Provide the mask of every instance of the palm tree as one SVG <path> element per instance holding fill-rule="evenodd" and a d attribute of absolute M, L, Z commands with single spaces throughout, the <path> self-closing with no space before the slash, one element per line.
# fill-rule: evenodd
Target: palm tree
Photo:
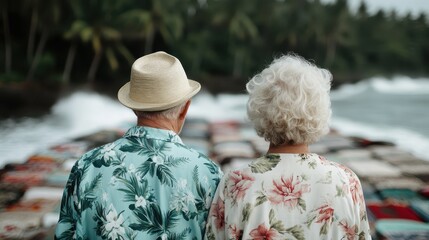
<path fill-rule="evenodd" d="M 4 34 L 5 42 L 5 72 L 8 73 L 11 71 L 12 61 L 12 52 L 11 37 L 9 24 L 9 20 L 8 9 L 9 11 L 8 5 L 8 1 L 6 0 L 0 2 L 0 6 L 2 18 Z"/>
<path fill-rule="evenodd" d="M 327 6 L 328 13 L 331 17 L 326 19 L 324 31 L 326 51 L 325 66 L 331 66 L 336 56 L 336 51 L 339 44 L 344 45 L 348 43 L 350 35 L 350 17 L 349 12 L 347 4 L 347 0 L 337 0 L 337 2 L 332 5 Z"/>
<path fill-rule="evenodd" d="M 90 43 L 94 52 L 94 56 L 91 63 L 87 76 L 90 85 L 94 82 L 103 54 L 106 58 L 112 70 L 116 70 L 118 67 L 117 53 L 121 54 L 129 62 L 133 62 L 133 57 L 121 41 L 122 39 L 121 27 L 118 25 L 117 18 L 127 5 L 128 1 L 100 0 L 94 0 L 90 1 L 84 0 L 70 2 L 75 19 L 70 28 L 65 35 L 66 39 L 78 39 L 84 43 Z M 67 72 L 71 70 L 71 65 L 74 59 L 75 50 L 72 42 L 67 59 L 65 73 L 67 79 Z"/>
<path fill-rule="evenodd" d="M 184 9 L 184 5 L 179 2 L 170 0 L 152 0 L 150 1 L 145 1 L 140 8 L 130 10 L 121 15 L 121 19 L 123 22 L 131 27 L 126 34 L 129 36 L 136 36 L 145 39 L 144 53 L 147 54 L 153 51 L 153 47 L 156 35 L 158 33 L 162 36 L 163 40 L 170 44 L 172 44 L 182 36 L 184 25 L 183 19 Z"/>
<path fill-rule="evenodd" d="M 31 12 L 29 34 L 27 46 L 27 59 L 29 62 L 32 61 L 34 52 L 34 47 L 35 43 L 38 24 L 40 11 L 42 11 L 43 5 L 40 0 L 26 0 L 24 5 L 23 3 L 23 9 L 25 13 L 26 14 Z"/>
<path fill-rule="evenodd" d="M 47 42 L 49 37 L 52 32 L 56 31 L 58 27 L 60 22 L 62 6 L 61 5 L 61 1 L 51 0 L 45 0 L 42 2 L 37 2 L 43 6 L 40 9 L 40 11 L 38 23 L 41 30 L 41 34 L 39 42 L 37 46 L 35 54 L 31 61 L 31 64 L 27 76 L 26 81 L 32 81 L 38 64 L 43 53 Z"/>
<path fill-rule="evenodd" d="M 229 47 L 232 52 L 234 57 L 233 66 L 233 75 L 236 77 L 240 77 L 242 73 L 244 63 L 249 45 L 254 42 L 258 35 L 258 29 L 256 25 L 252 20 L 251 15 L 255 13 L 254 4 L 246 0 L 226 1 L 228 0 L 219 0 L 215 1 L 209 2 L 209 6 L 212 7 L 213 21 L 213 25 L 227 28 L 229 36 Z"/>
<path fill-rule="evenodd" d="M 209 13 L 209 7 L 206 2 L 199 0 L 187 0 L 186 5 L 188 10 L 184 18 L 185 34 L 179 39 L 175 41 L 178 43 L 173 45 L 172 52 L 180 56 L 182 63 L 190 65 L 189 72 L 196 78 L 202 71 L 202 62 L 207 61 L 213 61 L 212 56 L 215 56 L 217 49 L 211 47 L 213 34 L 215 35 L 208 26 L 210 26 Z"/>
<path fill-rule="evenodd" d="M 73 38 L 69 37 L 67 37 L 67 32 L 65 38 L 68 39 L 70 39 L 71 43 L 70 47 L 67 54 L 65 65 L 62 76 L 62 80 L 63 84 L 68 84 L 70 80 L 70 77 L 72 70 L 77 49 L 77 40 Z"/>

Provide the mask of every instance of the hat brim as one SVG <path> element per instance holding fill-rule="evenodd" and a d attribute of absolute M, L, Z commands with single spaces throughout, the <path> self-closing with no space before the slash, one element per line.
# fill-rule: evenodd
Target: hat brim
<path fill-rule="evenodd" d="M 129 98 L 130 88 L 130 82 L 127 83 L 119 89 L 118 94 L 118 100 L 125 106 L 129 108 L 134 110 L 145 111 L 160 111 L 168 109 L 177 106 L 186 101 L 190 99 L 200 91 L 201 85 L 197 82 L 193 80 L 188 79 L 190 87 L 190 89 L 188 93 L 184 95 L 177 99 L 175 99 L 169 102 L 159 103 L 147 103 L 137 102 Z"/>

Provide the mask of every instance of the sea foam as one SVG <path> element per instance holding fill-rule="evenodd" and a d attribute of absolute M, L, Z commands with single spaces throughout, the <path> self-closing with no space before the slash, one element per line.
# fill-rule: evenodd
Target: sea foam
<path fill-rule="evenodd" d="M 9 162 L 23 162 L 30 155 L 55 144 L 61 143 L 78 136 L 92 133 L 99 130 L 117 126 L 125 122 L 135 122 L 135 117 L 132 111 L 123 106 L 115 99 L 96 93 L 78 91 L 61 100 L 53 106 L 51 113 L 39 118 L 8 119 L 0 122 L 0 167 Z M 429 149 L 429 135 L 422 134 L 418 131 L 412 131 L 404 127 L 395 125 L 382 125 L 362 122 L 357 119 L 341 116 L 341 109 L 336 109 L 334 104 L 345 100 L 354 101 L 359 99 L 359 95 L 371 91 L 377 94 L 386 95 L 403 94 L 424 96 L 429 93 L 429 79 L 411 79 L 407 77 L 397 77 L 392 79 L 372 78 L 353 85 L 345 85 L 338 89 L 331 92 L 334 115 L 332 121 L 332 127 L 345 134 L 365 137 L 373 139 L 391 141 L 400 147 L 426 159 L 425 150 Z M 203 118 L 209 121 L 223 121 L 228 120 L 247 121 L 246 112 L 247 95 L 220 94 L 215 96 L 206 92 L 202 92 L 193 98 L 189 113 L 189 117 Z M 418 107 L 412 115 L 422 118 L 426 116 L 421 113 L 427 113 L 427 107 Z M 428 127 L 424 120 L 420 128 Z M 417 106 L 428 106 L 424 103 Z M 421 101 L 426 101 L 424 97 Z"/>

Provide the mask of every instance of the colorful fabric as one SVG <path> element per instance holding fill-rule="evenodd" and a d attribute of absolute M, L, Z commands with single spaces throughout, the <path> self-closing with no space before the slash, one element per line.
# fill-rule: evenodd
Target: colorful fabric
<path fill-rule="evenodd" d="M 203 155 L 185 146 L 178 135 L 171 131 L 137 126 L 131 128 L 123 137 L 114 142 L 95 149 L 83 155 L 73 168 L 66 186 L 62 200 L 60 219 L 56 229 L 56 239 L 201 239 L 203 235 L 207 217 L 213 196 L 222 174 L 219 167 Z"/>
<path fill-rule="evenodd" d="M 374 215 L 377 220 L 382 219 L 407 219 L 417 221 L 422 221 L 422 219 L 410 208 L 408 204 L 406 204 L 395 202 L 388 202 L 386 203 L 368 203 L 367 207 L 370 212 Z"/>
<path fill-rule="evenodd" d="M 351 170 L 339 164 L 331 162 L 316 154 L 270 154 L 255 160 L 246 167 L 226 174 L 219 185 L 211 208 L 206 230 L 205 238 L 210 240 L 231 239 L 337 239 L 371 239 L 365 204 L 359 179 Z"/>
<path fill-rule="evenodd" d="M 420 240 L 429 239 L 429 224 L 427 223 L 418 222 L 410 220 L 398 219 L 390 219 L 388 220 L 381 220 L 377 221 L 376 226 L 377 235 L 378 235 L 380 239 L 397 240 Z"/>
<path fill-rule="evenodd" d="M 429 222 L 429 200 L 412 200 L 410 204 L 411 209 L 415 211 L 425 222 Z M 429 232 L 429 229 L 428 230 Z"/>

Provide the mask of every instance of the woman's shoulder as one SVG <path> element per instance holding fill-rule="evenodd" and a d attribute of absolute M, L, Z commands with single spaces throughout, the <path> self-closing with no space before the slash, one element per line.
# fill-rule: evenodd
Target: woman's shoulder
<path fill-rule="evenodd" d="M 306 175 L 315 177 L 319 176 L 322 177 L 329 173 L 329 175 L 336 176 L 342 180 L 349 179 L 357 179 L 357 175 L 349 168 L 339 163 L 332 161 L 321 155 L 312 153 L 308 154 L 269 154 L 250 160 L 245 161 L 235 165 L 231 163 L 231 167 L 225 169 L 224 171 L 226 179 L 234 179 L 238 176 L 245 178 L 257 180 L 271 179 L 272 178 L 279 175 L 286 177 L 290 175 L 298 176 L 299 175 Z"/>
<path fill-rule="evenodd" d="M 355 181 L 358 177 L 353 171 L 353 170 L 346 166 L 340 163 L 332 161 L 323 156 L 317 155 L 320 160 L 321 165 L 326 168 L 326 171 L 329 171 L 340 177 L 342 180 L 347 179 Z"/>

